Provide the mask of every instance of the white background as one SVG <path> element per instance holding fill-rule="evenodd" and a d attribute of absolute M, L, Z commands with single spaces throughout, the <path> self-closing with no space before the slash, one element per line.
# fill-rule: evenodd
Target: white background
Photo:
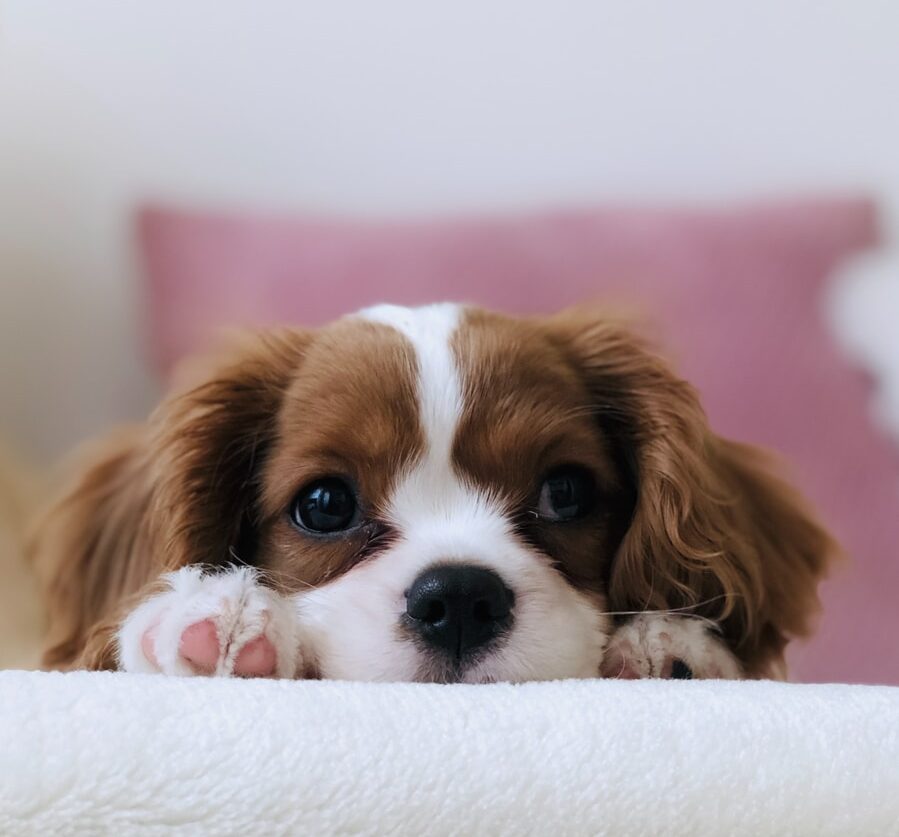
<path fill-rule="evenodd" d="M 870 190 L 882 197 L 890 240 L 899 234 L 899 4 L 892 0 L 702 2 L 422 0 L 287 2 L 69 0 L 0 1 L 0 429 L 45 458 L 114 420 L 142 416 L 157 394 L 140 355 L 136 266 L 130 240 L 129 211 L 142 198 L 377 214 L 501 209 L 605 201 L 718 201 L 799 193 Z M 843 331 L 881 358 L 899 357 L 899 279 L 887 259 L 864 265 L 864 276 L 838 294 L 834 306 Z M 899 385 L 890 397 L 899 416 Z"/>

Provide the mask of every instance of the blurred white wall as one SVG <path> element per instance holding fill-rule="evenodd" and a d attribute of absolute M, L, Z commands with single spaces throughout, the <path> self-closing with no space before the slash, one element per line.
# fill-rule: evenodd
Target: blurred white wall
<path fill-rule="evenodd" d="M 402 0 L 230 2 L 226 0 L 123 2 L 119 0 L 6 0 L 0 3 L 0 427 L 44 458 L 114 420 L 141 416 L 156 394 L 140 357 L 134 261 L 127 210 L 142 198 L 374 213 L 440 212 L 608 200 L 713 200 L 820 190 L 869 189 L 883 195 L 893 239 L 899 230 L 899 5 L 893 0 L 756 0 L 752 3 L 528 0 L 454 0 L 442 3 Z M 866 290 L 874 309 L 899 313 L 899 292 L 882 269 Z M 843 326 L 865 339 L 864 311 Z"/>

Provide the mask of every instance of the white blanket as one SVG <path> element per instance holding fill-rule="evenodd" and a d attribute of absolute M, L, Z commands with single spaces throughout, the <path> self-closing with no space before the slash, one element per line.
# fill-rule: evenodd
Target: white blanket
<path fill-rule="evenodd" d="M 174 825 L 187 834 L 540 834 L 684 834 L 808 835 L 899 834 L 899 688 L 718 682 L 590 681 L 477 687 L 187 679 L 115 674 L 46 674 L 10 672 L 0 674 L 0 834 L 103 833 L 121 835 L 162 833 Z"/>

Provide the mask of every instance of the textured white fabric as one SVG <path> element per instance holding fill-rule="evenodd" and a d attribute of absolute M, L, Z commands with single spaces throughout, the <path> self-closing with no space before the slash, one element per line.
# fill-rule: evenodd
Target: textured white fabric
<path fill-rule="evenodd" d="M 574 681 L 511 686 L 370 685 L 333 682 L 251 681 L 114 674 L 49 674 L 10 672 L 0 674 L 0 834 L 88 833 L 153 834 L 175 826 L 187 834 L 552 834 L 666 834 L 802 835 L 899 834 L 899 688 L 698 681 Z"/>

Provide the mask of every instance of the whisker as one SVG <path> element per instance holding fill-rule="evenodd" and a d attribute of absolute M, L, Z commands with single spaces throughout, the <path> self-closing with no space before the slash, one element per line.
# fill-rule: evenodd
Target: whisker
<path fill-rule="evenodd" d="M 720 594 L 720 595 L 700 601 L 694 604 L 677 608 L 649 610 L 613 611 L 604 611 L 601 615 L 610 616 L 660 615 L 679 614 L 711 622 L 708 618 L 701 615 L 688 612 L 705 605 L 710 604 L 735 594 Z"/>
<path fill-rule="evenodd" d="M 271 585 L 286 590 L 299 586 L 313 590 L 317 586 L 297 578 L 294 574 L 284 571 L 253 566 L 240 558 L 232 547 L 228 550 L 233 562 L 225 567 L 209 565 L 199 565 L 206 572 L 214 573 L 231 568 L 250 568 L 261 582 L 267 582 Z"/>

